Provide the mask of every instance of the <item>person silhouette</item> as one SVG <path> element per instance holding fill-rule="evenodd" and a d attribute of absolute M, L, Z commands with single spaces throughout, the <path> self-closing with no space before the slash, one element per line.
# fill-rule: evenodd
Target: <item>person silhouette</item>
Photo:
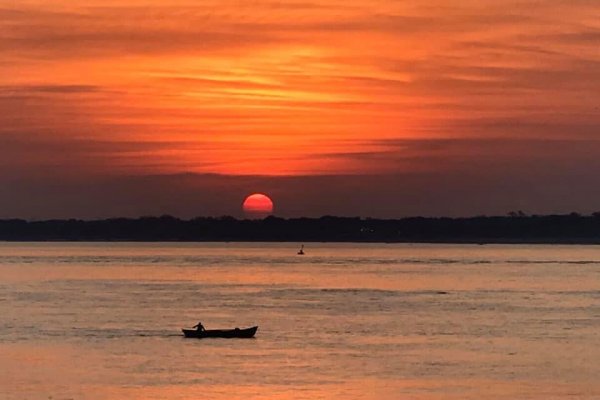
<path fill-rule="evenodd" d="M 204 331 L 205 329 L 201 322 L 198 323 L 198 324 L 193 327 L 193 328 L 197 328 L 197 331 Z"/>

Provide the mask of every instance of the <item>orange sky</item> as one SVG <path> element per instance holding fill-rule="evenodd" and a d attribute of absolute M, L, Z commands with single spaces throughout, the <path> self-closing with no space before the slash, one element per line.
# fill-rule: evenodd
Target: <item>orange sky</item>
<path fill-rule="evenodd" d="M 514 164 L 516 173 L 527 171 L 533 162 L 539 170 L 575 165 L 577 170 L 591 170 L 589 162 L 600 148 L 600 4 L 587 0 L 480 0 L 348 1 L 334 0 L 280 1 L 178 0 L 167 2 L 157 0 L 0 0 L 0 178 L 12 180 L 25 177 L 88 178 L 99 176 L 141 176 L 185 173 L 270 176 L 447 174 L 461 174 Z M 592 151 L 580 160 L 580 149 Z"/>
<path fill-rule="evenodd" d="M 597 139 L 600 101 L 600 7 L 593 1 L 574 0 L 452 1 L 191 1 L 120 0 L 58 1 L 0 1 L 0 106 L 0 133 L 14 148 L 31 146 L 28 152 L 11 151 L 15 164 L 44 168 L 75 164 L 84 170 L 136 173 L 203 172 L 229 174 L 290 174 L 377 173 L 431 168 L 410 144 L 412 139 L 555 139 L 584 140 Z M 47 149 L 66 149 L 69 154 L 63 159 Z"/>

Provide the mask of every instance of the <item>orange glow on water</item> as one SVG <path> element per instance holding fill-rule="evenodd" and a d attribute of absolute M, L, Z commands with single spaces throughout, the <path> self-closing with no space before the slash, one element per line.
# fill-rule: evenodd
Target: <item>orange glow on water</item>
<path fill-rule="evenodd" d="M 7 399 L 36 398 L 83 398 L 93 400 L 192 400 L 201 396 L 212 399 L 277 399 L 394 400 L 405 397 L 417 400 L 518 398 L 527 391 L 530 400 L 573 397 L 591 399 L 599 396 L 597 328 L 592 322 L 600 276 L 593 260 L 598 259 L 598 246 L 355 244 L 310 244 L 306 258 L 296 258 L 296 243 L 60 243 L 0 243 L 0 281 L 4 282 L 3 293 L 12 302 L 0 302 L 0 311 L 8 324 L 0 344 L 0 385 Z M 258 337 L 249 341 L 187 341 L 180 336 L 180 327 L 196 323 L 200 315 L 206 326 L 230 326 L 256 321 L 260 325 Z M 519 364 L 519 379 L 515 379 L 514 365 Z M 140 297 L 147 303 L 140 308 Z"/>

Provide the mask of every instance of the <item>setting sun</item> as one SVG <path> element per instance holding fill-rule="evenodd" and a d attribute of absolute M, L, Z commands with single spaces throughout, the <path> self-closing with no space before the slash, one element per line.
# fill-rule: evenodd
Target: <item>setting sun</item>
<path fill-rule="evenodd" d="M 246 216 L 252 218 L 263 218 L 269 215 L 273 212 L 274 207 L 273 202 L 269 197 L 263 194 L 258 193 L 247 196 L 243 203 L 243 210 Z"/>

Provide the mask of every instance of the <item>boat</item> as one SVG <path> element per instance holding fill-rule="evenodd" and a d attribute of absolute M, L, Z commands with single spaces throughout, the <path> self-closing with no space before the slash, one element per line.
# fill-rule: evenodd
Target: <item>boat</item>
<path fill-rule="evenodd" d="M 228 329 L 206 330 L 186 329 L 182 329 L 185 338 L 253 338 L 258 328 L 258 326 L 253 327 L 244 329 L 234 328 L 236 329 Z"/>
<path fill-rule="evenodd" d="M 299 255 L 303 255 L 305 254 L 303 248 L 304 250 L 304 245 L 302 245 L 300 249 L 297 253 Z"/>

